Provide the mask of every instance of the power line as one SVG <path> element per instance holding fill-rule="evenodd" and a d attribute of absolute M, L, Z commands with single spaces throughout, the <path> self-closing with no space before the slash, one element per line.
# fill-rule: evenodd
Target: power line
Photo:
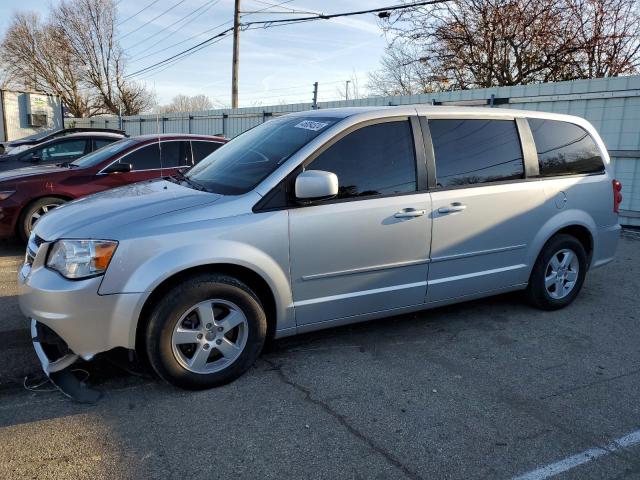
<path fill-rule="evenodd" d="M 201 50 L 220 41 L 234 29 L 232 27 L 224 31 L 191 48 L 177 54 L 155 65 L 140 70 L 126 76 L 129 77 L 143 73 L 148 73 L 153 71 L 153 73 L 141 78 L 145 79 L 150 77 L 167 69 L 172 65 L 191 55 L 196 53 Z M 208 30 L 208 31 L 213 30 L 221 26 L 222 26 L 232 22 L 230 20 L 219 25 Z M 293 1 L 295 0 L 286 0 L 276 5 L 279 6 Z M 273 7 L 267 7 L 261 10 L 265 10 Z M 199 34 L 189 38 L 197 37 Z M 210 41 L 216 38 L 218 40 Z M 167 49 L 166 48 L 161 50 L 163 51 Z M 150 53 L 147 57 L 152 55 Z M 179 43 L 185 43 L 185 41 Z M 258 11 L 253 13 L 258 13 Z"/>
<path fill-rule="evenodd" d="M 131 61 L 136 62 L 153 56 L 157 54 L 180 45 L 184 44 L 193 39 L 217 29 L 227 24 L 232 23 L 232 19 L 222 23 L 199 33 L 191 36 L 184 40 L 166 47 L 158 49 L 146 55 L 138 57 L 134 57 Z M 253 14 L 259 13 L 273 7 L 270 6 L 263 9 L 253 12 L 247 14 L 244 16 L 248 16 Z M 291 2 L 295 0 L 286 0 L 272 6 L 280 6 Z M 139 54 L 147 52 L 151 47 L 137 53 Z M 164 41 L 168 37 L 166 37 L 157 43 Z"/>
<path fill-rule="evenodd" d="M 266 11 L 263 13 L 290 13 L 309 14 L 313 14 L 317 13 L 313 11 L 297 9 L 292 7 L 283 7 L 283 10 L 287 10 L 284 12 L 280 12 Z M 277 7 L 281 5 L 275 4 L 270 2 L 259 0 L 249 0 L 263 5 L 267 5 L 270 7 Z M 254 13 L 252 12 L 246 12 L 249 13 Z"/>
<path fill-rule="evenodd" d="M 311 17 L 278 19 L 248 22 L 242 23 L 241 26 L 246 29 L 254 26 L 261 25 L 266 29 L 279 24 L 288 24 L 299 23 L 323 19 L 327 20 L 335 18 L 390 11 L 448 2 L 450 0 L 429 0 L 424 1 L 366 10 L 353 11 L 327 15 L 323 14 L 319 14 Z M 223 31 L 191 47 L 168 58 L 141 69 L 126 76 L 130 77 L 145 73 L 163 66 L 167 63 L 179 57 L 183 58 L 198 51 L 201 47 L 203 48 L 215 39 L 225 36 L 235 29 L 231 28 Z M 290 2 L 293 0 L 288 0 L 278 5 Z"/>
<path fill-rule="evenodd" d="M 326 20 L 334 18 L 360 15 L 370 13 L 378 13 L 429 5 L 441 3 L 444 3 L 451 0 L 430 0 L 426 1 L 415 2 L 408 4 L 400 4 L 391 6 L 372 9 L 338 13 L 336 14 L 317 14 L 313 16 L 307 17 L 284 19 L 279 19 L 267 21 L 257 21 L 244 23 L 244 26 L 250 26 L 256 24 L 262 24 L 268 26 L 274 24 L 289 22 L 301 22 L 317 20 L 321 19 Z"/>
<path fill-rule="evenodd" d="M 144 23 L 135 29 L 131 31 L 120 37 L 120 39 L 123 39 L 132 34 L 138 31 L 143 28 L 147 25 L 154 22 L 156 20 L 170 11 L 182 4 L 186 0 L 180 0 L 180 1 L 174 4 L 170 7 L 159 14 L 150 20 Z"/>
<path fill-rule="evenodd" d="M 217 29 L 223 26 L 232 22 L 233 21 L 229 20 L 204 31 L 189 37 L 182 41 L 172 45 L 159 49 L 144 56 L 140 57 L 134 57 L 133 61 L 138 61 L 152 56 L 158 53 L 163 52 L 174 47 L 181 45 L 195 38 L 199 37 L 205 33 L 207 33 Z M 144 52 L 138 52 L 143 54 Z"/>
<path fill-rule="evenodd" d="M 181 22 L 187 18 L 192 16 L 204 8 L 205 9 L 190 21 L 192 21 L 204 14 L 208 10 L 221 1 L 219 0 L 209 0 L 208 2 L 202 5 L 174 22 L 151 35 L 147 37 L 143 40 L 137 43 L 136 47 L 144 43 Z M 166 36 L 156 42 L 155 45 L 160 43 L 174 34 L 173 30 Z M 141 50 L 138 54 L 145 52 L 152 48 L 154 46 Z"/>
<path fill-rule="evenodd" d="M 122 25 L 124 23 L 135 17 L 155 4 L 160 0 L 155 0 L 134 14 L 128 17 L 124 20 L 117 23 L 116 26 Z"/>
<path fill-rule="evenodd" d="M 180 56 L 186 52 L 196 53 L 197 51 L 219 42 L 233 30 L 233 27 L 225 30 L 212 38 L 218 38 L 214 42 L 209 39 L 185 51 L 175 55 L 161 62 L 163 65 L 154 66 L 145 68 L 124 77 L 126 78 L 143 73 L 148 73 L 152 68 L 155 69 L 161 67 L 165 67 L 158 71 L 163 71 L 170 66 L 187 57 L 188 55 Z M 164 62 L 170 62 L 167 64 Z"/>

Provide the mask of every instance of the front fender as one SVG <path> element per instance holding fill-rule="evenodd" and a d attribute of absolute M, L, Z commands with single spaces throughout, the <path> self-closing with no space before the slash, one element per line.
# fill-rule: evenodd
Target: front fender
<path fill-rule="evenodd" d="M 182 233 L 178 232 L 167 235 L 153 236 L 120 242 L 99 289 L 99 295 L 125 293 L 143 293 L 141 303 L 133 314 L 132 329 L 134 333 L 141 309 L 151 293 L 163 282 L 174 275 L 191 268 L 220 264 L 232 264 L 249 269 L 262 277 L 273 293 L 276 309 L 276 330 L 296 327 L 292 306 L 292 294 L 288 275 L 289 253 L 287 221 L 286 212 L 279 212 L 265 220 L 257 235 L 255 229 L 233 228 L 212 229 L 198 232 Z"/>

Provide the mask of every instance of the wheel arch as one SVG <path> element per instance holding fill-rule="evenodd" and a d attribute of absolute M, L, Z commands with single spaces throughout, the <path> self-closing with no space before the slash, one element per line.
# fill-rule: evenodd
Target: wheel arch
<path fill-rule="evenodd" d="M 587 254 L 587 263 L 590 267 L 593 257 L 593 252 L 596 251 L 597 237 L 596 235 L 597 229 L 595 222 L 586 212 L 574 210 L 569 210 L 550 219 L 539 231 L 532 243 L 532 248 L 530 248 L 528 262 L 530 275 L 536 261 L 545 246 L 550 239 L 559 234 L 568 234 L 574 236 L 583 246 Z"/>
<path fill-rule="evenodd" d="M 245 266 L 229 263 L 213 263 L 190 267 L 175 273 L 168 277 L 158 284 L 146 298 L 138 316 L 135 333 L 135 348 L 138 353 L 146 356 L 146 351 L 144 337 L 153 307 L 166 292 L 183 280 L 192 276 L 205 273 L 215 273 L 228 275 L 237 279 L 244 283 L 258 296 L 267 317 L 267 338 L 271 339 L 275 337 L 278 315 L 275 295 L 271 287 L 264 277 L 255 271 Z"/>
<path fill-rule="evenodd" d="M 561 234 L 567 234 L 576 238 L 583 246 L 587 255 L 587 264 L 590 265 L 593 257 L 594 237 L 590 230 L 586 226 L 576 224 L 574 225 L 569 225 L 560 229 L 553 234 L 551 238 L 556 235 Z"/>

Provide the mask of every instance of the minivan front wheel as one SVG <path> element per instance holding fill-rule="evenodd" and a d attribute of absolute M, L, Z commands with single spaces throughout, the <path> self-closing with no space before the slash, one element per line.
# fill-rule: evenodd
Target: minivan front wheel
<path fill-rule="evenodd" d="M 555 236 L 547 242 L 534 265 L 526 292 L 527 298 L 532 305 L 547 310 L 552 310 L 562 308 L 571 303 L 580 291 L 585 278 L 587 267 L 587 256 L 583 246 L 574 236 L 564 234 L 560 234 Z"/>
<path fill-rule="evenodd" d="M 194 277 L 172 288 L 157 305 L 151 316 L 146 335 L 146 347 L 150 363 L 161 378 L 177 386 L 189 389 L 202 389 L 223 385 L 239 377 L 255 362 L 264 344 L 267 330 L 266 317 L 258 298 L 245 284 L 234 278 L 225 275 L 208 274 Z"/>

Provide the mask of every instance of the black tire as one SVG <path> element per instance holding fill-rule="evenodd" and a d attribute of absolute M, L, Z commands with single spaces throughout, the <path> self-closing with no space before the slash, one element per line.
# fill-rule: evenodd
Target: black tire
<path fill-rule="evenodd" d="M 553 237 L 545 244 L 534 265 L 525 294 L 527 300 L 531 305 L 544 310 L 555 310 L 563 308 L 572 303 L 580 291 L 584 282 L 588 266 L 587 263 L 587 255 L 581 242 L 571 235 L 563 234 L 558 234 Z M 570 250 L 576 255 L 579 267 L 576 283 L 571 291 L 564 298 L 553 298 L 545 286 L 546 269 L 553 256 L 565 249 Z"/>
<path fill-rule="evenodd" d="M 34 201 L 25 208 L 21 213 L 17 227 L 17 232 L 20 239 L 26 243 L 31 233 L 32 225 L 31 220 L 34 214 L 35 214 L 44 207 L 55 205 L 56 207 L 66 203 L 66 200 L 56 197 L 44 197 Z"/>
<path fill-rule="evenodd" d="M 156 373 L 164 380 L 178 387 L 193 390 L 197 390 L 220 386 L 235 380 L 253 365 L 262 350 L 267 333 L 267 320 L 263 309 L 258 298 L 249 287 L 235 278 L 219 274 L 200 274 L 180 283 L 168 291 L 152 312 L 146 332 L 145 341 L 149 362 Z M 184 367 L 175 356 L 172 347 L 172 337 L 175 325 L 185 313 L 196 304 L 211 299 L 221 299 L 231 302 L 240 308 L 247 321 L 247 339 L 241 354 L 229 365 L 221 370 L 211 373 L 195 373 Z"/>

